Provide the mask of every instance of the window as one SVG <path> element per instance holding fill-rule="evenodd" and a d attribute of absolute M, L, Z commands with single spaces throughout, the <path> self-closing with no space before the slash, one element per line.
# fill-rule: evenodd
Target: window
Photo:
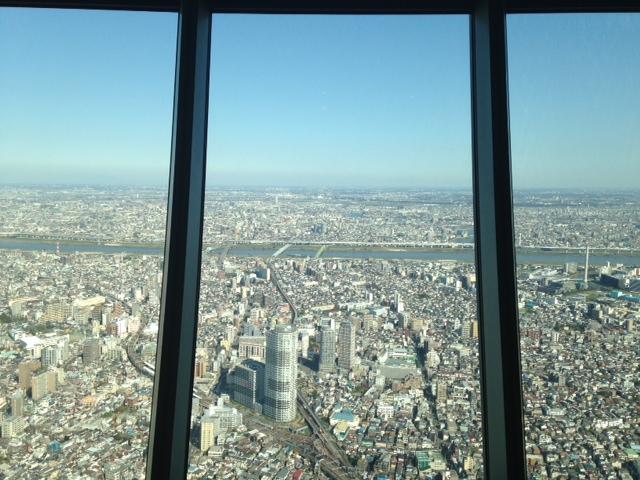
<path fill-rule="evenodd" d="M 269 16 L 220 14 L 213 17 L 210 117 L 198 334 L 195 356 L 192 447 L 188 477 L 278 475 L 313 475 L 318 468 L 325 475 L 351 478 L 372 472 L 382 475 L 436 475 L 439 471 L 474 476 L 482 469 L 482 438 L 473 241 L 468 30 L 468 16 Z M 274 459 L 265 465 L 265 452 Z"/>
<path fill-rule="evenodd" d="M 0 319 L 1 422 L 0 477 L 50 478 L 55 473 L 66 477 L 141 478 L 145 471 L 162 280 L 162 252 L 165 234 L 176 16 L 171 14 L 18 9 L 0 9 L 0 163 L 3 169 L 0 190 Z"/>
<path fill-rule="evenodd" d="M 523 479 L 529 476 L 536 478 L 536 465 L 531 465 L 528 474 L 525 447 L 525 434 L 530 447 L 532 440 L 541 440 L 531 434 L 538 426 L 543 429 L 544 423 L 531 423 L 529 403 L 532 390 L 527 382 L 533 377 L 530 362 L 532 339 L 526 335 L 527 326 L 520 330 L 518 299 L 525 299 L 530 284 L 520 283 L 520 291 L 516 289 L 515 249 L 520 239 L 526 240 L 529 227 L 521 220 L 526 217 L 526 207 L 516 212 L 518 235 L 514 239 L 513 210 L 512 203 L 508 93 L 512 96 L 514 113 L 511 125 L 513 135 L 514 185 L 519 188 L 521 167 L 526 173 L 527 163 L 526 130 L 518 130 L 529 120 L 519 109 L 521 100 L 530 101 L 526 94 L 518 99 L 518 83 L 510 93 L 507 86 L 506 14 L 613 12 L 640 12 L 640 0 L 609 1 L 591 0 L 548 0 L 544 2 L 529 0 L 508 0 L 504 2 L 489 0 L 430 0 L 423 2 L 395 2 L 356 0 L 305 2 L 304 6 L 276 0 L 255 3 L 250 0 L 217 0 L 213 3 L 206 0 L 62 0 L 55 2 L 40 0 L 0 0 L 0 37 L 0 51 L 4 58 L 13 59 L 0 68 L 0 98 L 3 103 L 0 112 L 0 157 L 3 184 L 10 184 L 22 153 L 16 146 L 16 142 L 34 149 L 42 142 L 51 140 L 44 134 L 62 129 L 65 109 L 60 108 L 55 119 L 22 136 L 16 134 L 26 115 L 31 123 L 41 119 L 27 110 L 16 108 L 16 102 L 22 97 L 12 92 L 24 92 L 33 82 L 56 78 L 51 71 L 41 68 L 23 76 L 25 81 L 16 83 L 12 72 L 20 72 L 31 58 L 15 59 L 15 54 L 22 48 L 30 47 L 37 33 L 47 31 L 55 25 L 55 16 L 42 18 L 40 24 L 31 22 L 26 25 L 32 36 L 26 39 L 16 30 L 25 27 L 25 23 L 7 21 L 11 15 L 29 15 L 32 10 L 22 9 L 17 12 L 6 7 L 41 7 L 90 8 L 112 10 L 136 10 L 178 13 L 178 18 L 171 154 L 171 166 L 168 177 L 166 240 L 162 265 L 162 290 L 160 302 L 155 367 L 147 449 L 140 448 L 143 442 L 141 437 L 130 439 L 127 432 L 113 441 L 104 441 L 108 448 L 112 448 L 125 455 L 133 455 L 135 460 L 123 455 L 115 462 L 139 473 L 146 459 L 147 477 L 157 479 L 185 478 L 188 469 L 195 475 L 194 465 L 189 466 L 189 457 L 199 440 L 191 441 L 191 401 L 194 394 L 193 373 L 197 373 L 198 365 L 195 361 L 197 349 L 197 326 L 201 272 L 204 282 L 208 282 L 206 269 L 200 267 L 212 263 L 208 256 L 223 254 L 227 247 L 217 252 L 215 245 L 206 245 L 208 222 L 203 222 L 205 207 L 205 182 L 209 77 L 211 14 L 269 13 L 292 14 L 464 14 L 470 17 L 471 108 L 472 128 L 474 243 L 475 247 L 480 376 L 482 416 L 482 443 L 483 469 L 476 478 L 504 479 Z M 127 68 L 117 68 L 98 77 L 101 82 L 96 82 L 98 94 L 107 93 L 113 85 L 103 81 L 113 75 L 131 73 L 139 67 L 146 73 L 154 69 L 149 62 L 151 52 L 163 43 L 149 34 L 149 27 L 144 23 L 129 23 L 125 19 L 175 18 L 174 14 L 121 14 L 102 12 L 97 16 L 117 20 L 118 31 L 125 27 L 131 27 L 132 36 L 101 35 L 102 42 L 106 38 L 110 45 L 124 46 L 118 58 L 127 58 L 137 52 L 136 45 L 146 45 L 148 57 L 140 57 Z M 578 461 L 582 463 L 583 449 L 595 448 L 599 454 L 590 456 L 595 462 L 595 466 L 586 462 L 579 464 L 587 471 L 584 475 L 597 477 L 618 475 L 625 479 L 636 474 L 638 470 L 634 447 L 620 449 L 632 437 L 612 430 L 616 425 L 607 423 L 605 428 L 598 436 L 596 445 L 583 444 L 577 449 Z M 15 449 L 24 448 L 23 441 L 40 442 L 48 440 L 37 432 L 32 436 L 13 434 L 21 428 L 20 422 L 12 424 L 12 412 L 23 410 L 29 413 L 31 398 L 21 403 L 22 396 L 13 397 L 18 370 L 16 365 L 16 377 L 3 377 L 3 388 L 0 392 L 0 408 L 3 420 L 2 433 L 11 436 L 0 441 L 0 475 L 16 475 L 12 469 Z M 623 138 L 614 151 L 624 153 L 633 152 L 634 144 L 628 139 L 635 139 L 633 110 L 629 108 L 635 97 L 629 93 L 627 103 L 619 103 L 620 96 L 612 96 L 617 100 L 609 105 L 600 104 L 602 114 L 614 120 L 609 124 L 620 125 L 616 131 L 601 123 L 602 130 L 589 136 L 589 140 L 603 133 L 602 143 L 591 151 L 591 155 L 608 142 Z M 75 114 L 72 120 L 100 118 L 103 123 L 109 118 L 124 118 L 124 112 L 155 91 L 154 86 L 159 85 L 160 74 L 142 85 L 132 81 L 127 82 L 118 95 L 102 97 L 104 110 L 117 106 L 122 93 L 135 90 L 137 94 L 114 115 L 107 117 L 83 117 Z M 71 169 L 54 172 L 49 168 L 53 165 L 64 165 L 52 156 L 39 168 L 31 168 L 31 179 L 42 178 L 51 182 L 57 176 L 70 183 L 79 171 L 90 166 L 89 161 L 80 161 Z M 98 458 L 103 452 L 100 444 L 89 448 L 77 465 L 89 472 L 117 479 L 121 474 L 117 465 L 114 471 L 103 471 L 109 459 Z M 614 81 L 633 78 L 632 61 L 616 64 L 616 52 L 603 52 L 596 47 L 592 63 L 615 67 L 611 71 L 621 73 Z M 638 361 L 631 358 L 629 364 L 624 366 L 627 376 L 613 375 L 611 382 L 601 380 L 595 387 L 609 389 L 614 385 L 618 396 L 631 383 L 637 382 L 635 367 Z M 215 432 L 222 428 L 233 429 L 237 416 L 225 418 L 224 428 L 219 418 L 198 419 L 197 412 L 193 418 L 197 427 L 206 432 L 211 442 L 215 442 Z M 509 72 L 512 82 L 523 77 L 517 74 L 518 68 L 523 66 L 529 52 L 517 49 L 517 32 L 510 30 L 510 62 L 517 62 Z M 91 131 L 92 121 L 73 123 L 66 136 L 56 135 L 52 139 L 69 138 L 65 151 L 82 144 L 83 134 Z M 11 310 L 8 301 L 9 293 L 17 289 L 25 289 L 24 284 L 4 284 L 3 276 L 0 284 L 4 290 L 0 294 L 4 334 L 7 322 L 13 323 L 13 316 L 6 316 Z M 161 100 L 153 101 L 136 111 L 135 114 L 157 112 L 132 126 L 131 133 L 146 125 L 151 125 L 163 116 L 154 109 L 168 99 L 164 95 Z M 287 326 L 272 339 L 272 353 L 277 358 L 287 359 L 286 348 L 278 347 L 299 340 L 287 332 Z M 0 364 L 3 368 L 16 359 L 15 340 L 4 335 L 1 344 Z M 86 98 L 91 82 L 80 83 L 73 96 L 56 98 L 60 105 L 67 107 L 74 106 L 78 98 Z M 80 28 L 83 35 L 78 36 L 73 46 L 84 44 L 90 47 L 88 40 L 101 33 L 91 22 L 81 22 Z M 54 220 L 73 221 L 73 215 L 55 215 L 60 209 L 61 199 L 55 209 L 51 207 L 51 201 L 29 201 L 30 208 L 45 205 L 53 215 L 45 220 L 50 223 Z M 126 145 L 128 153 L 134 151 L 134 146 L 143 144 L 146 136 L 140 134 L 130 138 L 130 144 L 117 142 L 119 137 L 113 136 L 105 147 L 106 152 L 118 145 Z M 601 226 L 620 219 L 620 210 L 611 209 L 612 217 L 602 218 L 602 206 L 600 202 L 597 207 L 592 207 L 591 222 L 597 225 L 596 219 L 602 221 Z M 249 393 L 252 380 L 257 378 L 256 371 L 247 367 L 237 375 L 237 385 Z M 65 450 L 57 453 L 57 444 L 34 450 L 34 455 L 47 461 L 54 456 L 64 454 Z M 612 40 L 633 60 L 634 52 L 629 46 L 635 43 L 615 36 L 620 32 L 614 31 Z M 599 238 L 604 241 L 622 243 L 634 240 L 631 235 L 621 239 L 619 229 Z M 622 346 L 627 347 L 625 340 L 634 333 L 616 331 L 614 321 L 605 325 L 604 332 L 619 333 L 623 339 Z M 273 261 L 286 266 L 295 250 L 292 245 Z M 31 305 L 27 300 L 24 311 L 19 303 L 14 305 L 19 318 L 26 311 L 25 323 L 30 324 Z M 617 191 L 610 195 L 611 200 L 626 203 L 635 201 L 625 192 Z M 15 194 L 9 194 L 7 188 L 0 201 L 12 208 L 19 202 Z M 332 450 L 326 457 L 315 463 L 318 469 L 338 458 L 341 454 Z M 617 154 L 617 160 L 625 159 L 625 178 L 631 178 L 635 162 Z M 430 456 L 417 452 L 414 456 L 418 467 L 432 464 Z M 66 38 L 75 29 L 65 29 L 43 47 L 55 46 L 58 40 Z M 603 279 L 598 267 L 588 269 L 589 284 Z M 622 296 L 610 298 L 615 308 L 621 302 L 634 303 L 624 296 L 634 295 L 620 289 Z M 67 58 L 51 54 L 41 65 L 53 65 L 52 59 L 57 59 L 59 65 L 65 66 Z M 44 285 L 51 280 L 30 271 L 29 281 Z M 579 20 L 585 34 L 597 33 L 597 25 Z M 274 408 L 284 410 L 288 399 L 283 395 L 273 399 Z M 88 55 L 88 60 L 116 61 L 113 55 Z M 95 172 L 106 165 L 115 165 L 96 154 Z M 556 60 L 557 71 L 561 72 L 574 61 L 573 57 L 565 57 L 563 65 Z M 75 15 L 78 11 L 65 11 L 39 10 L 38 15 L 49 11 L 53 15 Z M 600 79 L 613 80 L 604 71 L 593 75 L 586 83 Z M 86 355 L 89 359 L 96 351 L 95 341 L 86 344 Z M 156 208 L 149 221 L 161 216 L 161 199 L 157 197 Z M 51 105 L 46 100 L 37 104 L 31 111 L 44 111 Z M 575 138 L 568 130 L 556 138 L 562 143 Z M 101 170 L 101 181 L 106 182 L 112 174 L 111 168 Z M 260 344 L 245 344 L 245 351 L 260 352 Z M 81 78 L 83 71 L 71 65 L 68 69 L 75 77 Z M 551 45 L 549 60 L 564 50 Z M 618 30 L 628 33 L 633 24 L 624 21 Z M 22 248 L 10 255 L 4 247 L 2 255 L 27 256 Z M 560 85 L 551 84 L 543 96 L 552 95 Z M 144 263 L 136 271 L 144 277 L 150 264 Z M 588 301 L 595 305 L 592 310 L 598 311 L 597 305 L 603 304 L 599 296 Z M 618 366 L 621 348 L 610 351 Z M 560 384 L 549 376 L 547 388 L 557 388 Z M 529 313 L 524 302 L 522 325 L 526 324 Z M 561 468 L 554 467 L 545 472 L 551 475 L 561 474 Z M 69 202 L 79 193 L 75 190 L 65 192 Z M 86 221 L 77 229 L 90 231 L 91 222 Z M 581 85 L 574 92 L 569 91 L 561 104 L 581 90 Z M 144 408 L 136 412 L 142 429 Z M 590 246 L 590 258 L 603 254 Z M 325 344 L 332 344 L 334 336 L 330 333 L 325 336 Z M 458 459 L 458 449 L 450 449 L 445 452 Z M 555 462 L 554 452 L 549 451 L 545 461 Z M 0 212 L 5 219 L 21 211 Z M 159 147 L 159 142 L 150 142 L 147 152 Z M 617 341 L 617 337 L 610 337 L 597 347 Z M 564 443 L 565 452 L 575 452 L 574 446 Z M 619 85 L 619 94 L 630 92 L 625 85 Z M 25 196 L 25 190 L 17 191 L 15 185 L 10 185 L 14 193 Z M 548 188 L 555 187 L 552 175 L 548 175 Z M 608 109 L 615 105 L 620 106 L 621 115 Z M 521 335 L 524 357 L 520 365 L 520 339 Z M 532 28 L 527 35 L 534 37 L 540 32 Z M 277 387 L 283 378 L 270 377 Z M 516 194 L 516 202 L 523 198 L 531 204 L 531 197 L 521 197 Z M 59 249 L 62 256 L 67 255 L 62 241 Z M 611 446 L 612 458 L 601 445 Z M 267 43 L 271 38 L 259 38 L 256 43 Z M 122 129 L 126 123 L 117 122 L 114 129 Z M 49 402 L 50 398 L 48 392 L 39 402 Z M 141 219 L 135 217 L 124 223 L 133 224 Z M 117 423 L 116 428 L 124 429 L 129 424 Z M 575 465 L 569 465 L 569 477 L 575 470 Z M 27 468 L 40 468 L 40 463 L 33 463 Z M 562 462 L 568 457 L 561 452 L 558 456 Z M 596 374 L 601 376 L 603 370 L 598 364 Z M 549 234 L 558 232 L 557 227 L 549 228 Z M 73 463 L 65 463 L 64 468 L 75 468 Z M 392 414 L 389 409 L 381 408 L 381 413 Z M 11 117 L 4 115 L 6 111 L 16 112 Z M 313 418 L 308 418 L 307 424 L 315 425 Z M 165 39 L 172 38 L 173 30 L 168 29 L 169 34 Z M 314 399 L 301 398 L 300 402 L 310 402 Z M 606 43 L 608 39 L 599 37 L 598 42 Z M 576 458 L 573 453 L 568 455 L 570 462 Z M 216 92 L 214 70 L 213 99 Z M 212 457 L 205 457 L 204 462 L 213 462 Z M 335 468 L 335 476 L 345 471 Z M 211 166 L 224 166 L 212 160 Z M 281 242 L 275 242 L 278 249 L 284 247 Z M 128 412 L 118 418 L 131 418 Z M 38 257 L 46 253 L 34 253 L 31 257 Z M 79 283 L 80 275 L 70 281 Z M 524 393 L 520 387 L 522 382 L 526 383 Z M 565 40 L 559 36 L 559 48 Z M 629 215 L 624 221 L 632 221 L 633 215 Z M 619 269 L 611 273 L 615 280 Z M 340 345 L 340 331 L 335 341 Z M 573 241 L 581 235 L 579 228 Z M 134 40 L 136 34 L 145 40 Z M 314 234 L 321 234 L 323 229 L 319 228 Z M 560 343 L 567 339 L 557 336 Z M 578 105 L 576 112 L 586 107 Z M 126 231 L 128 227 L 124 226 L 118 232 Z M 545 104 L 535 105 L 534 111 Z M 605 315 L 616 317 L 606 310 Z M 101 128 L 99 132 L 107 132 L 107 128 Z M 45 153 L 56 153 L 53 148 Z M 626 124 L 617 124 L 622 118 Z M 64 442 L 64 448 L 73 446 Z M 518 275 L 526 271 L 519 268 Z M 210 454 L 217 454 L 215 447 Z M 611 178 L 608 173 L 602 179 Z M 102 244 L 105 250 L 111 246 Z M 551 400 L 556 400 L 552 391 Z M 37 189 L 28 191 L 32 195 Z M 30 215 L 28 221 L 34 224 Z M 5 392 L 13 394 L 9 398 Z M 82 279 L 86 278 L 84 269 Z M 331 260 L 335 263 L 343 260 Z"/>
<path fill-rule="evenodd" d="M 634 421 L 638 416 L 638 373 L 637 320 L 640 315 L 638 252 L 640 238 L 639 195 L 637 189 L 639 140 L 635 132 L 640 124 L 640 97 L 634 83 L 640 68 L 640 55 L 636 47 L 640 33 L 640 17 L 636 14 L 513 15 L 508 18 L 510 107 L 512 140 L 515 223 L 527 465 L 531 476 L 550 474 L 604 478 L 637 474 L 639 434 Z"/>

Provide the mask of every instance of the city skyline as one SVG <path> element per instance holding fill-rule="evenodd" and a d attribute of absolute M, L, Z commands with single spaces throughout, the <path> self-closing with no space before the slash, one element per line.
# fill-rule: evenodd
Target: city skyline
<path fill-rule="evenodd" d="M 477 285 L 470 195 L 453 192 L 393 191 L 235 188 L 209 191 L 205 208 L 191 407 L 188 478 L 266 476 L 350 479 L 357 478 L 439 478 L 446 475 L 469 480 L 484 479 L 479 342 L 486 333 L 479 328 Z M 66 475 L 138 477 L 145 468 L 158 335 L 169 318 L 161 315 L 167 197 L 160 190 L 32 187 L 0 187 L 0 261 L 6 273 L 0 279 L 0 335 L 5 346 L 0 357 L 4 398 L 0 397 L 0 473 L 16 476 L 28 471 L 43 479 L 52 468 Z M 639 219 L 640 195 L 537 192 L 518 196 L 514 215 L 522 380 L 527 468 L 532 477 L 555 472 L 622 476 L 640 470 L 637 362 L 640 312 Z M 587 262 L 584 245 L 591 246 Z"/>

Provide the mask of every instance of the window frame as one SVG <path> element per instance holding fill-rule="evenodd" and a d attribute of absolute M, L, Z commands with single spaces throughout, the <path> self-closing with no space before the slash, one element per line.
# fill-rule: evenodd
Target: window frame
<path fill-rule="evenodd" d="M 147 461 L 147 478 L 170 479 L 186 477 L 189 458 L 190 417 L 199 294 L 206 167 L 206 149 L 212 16 L 216 13 L 363 14 L 467 14 L 470 20 L 471 115 L 473 146 L 473 194 L 479 330 L 484 469 L 485 479 L 527 479 L 523 424 L 519 331 L 516 286 L 509 128 L 506 40 L 506 15 L 522 13 L 571 13 L 640 12 L 640 0 L 270 0 L 0 0 L 0 6 L 174 12 L 178 13 L 178 28 L 171 157 L 162 298 Z"/>

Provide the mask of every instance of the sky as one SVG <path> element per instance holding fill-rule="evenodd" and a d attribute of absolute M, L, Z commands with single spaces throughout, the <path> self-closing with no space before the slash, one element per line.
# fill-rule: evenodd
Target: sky
<path fill-rule="evenodd" d="M 213 29 L 207 181 L 209 185 L 464 188 L 471 187 L 471 128 L 469 43 L 469 19 L 465 16 L 354 16 L 215 15 Z M 152 13 L 0 8 L 0 183 L 29 183 L 166 185 L 169 170 L 177 21 L 175 13 Z M 640 166 L 640 14 L 588 15 L 525 15 L 508 17 L 508 36 L 511 136 L 514 188 L 637 188 Z"/>

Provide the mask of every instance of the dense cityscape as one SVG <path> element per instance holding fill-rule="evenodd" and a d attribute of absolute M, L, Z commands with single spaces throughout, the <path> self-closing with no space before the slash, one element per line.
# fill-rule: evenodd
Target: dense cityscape
<path fill-rule="evenodd" d="M 192 408 L 189 479 L 483 479 L 482 420 L 471 195 L 468 190 L 260 189 L 220 188 L 207 191 L 200 300 Z M 162 284 L 162 253 L 166 216 L 166 191 L 157 188 L 39 187 L 0 186 L 0 479 L 79 478 L 131 479 L 144 477 Z M 527 467 L 530 479 L 640 479 L 640 342 L 640 194 L 636 192 L 586 192 L 519 191 L 514 198 Z"/>

